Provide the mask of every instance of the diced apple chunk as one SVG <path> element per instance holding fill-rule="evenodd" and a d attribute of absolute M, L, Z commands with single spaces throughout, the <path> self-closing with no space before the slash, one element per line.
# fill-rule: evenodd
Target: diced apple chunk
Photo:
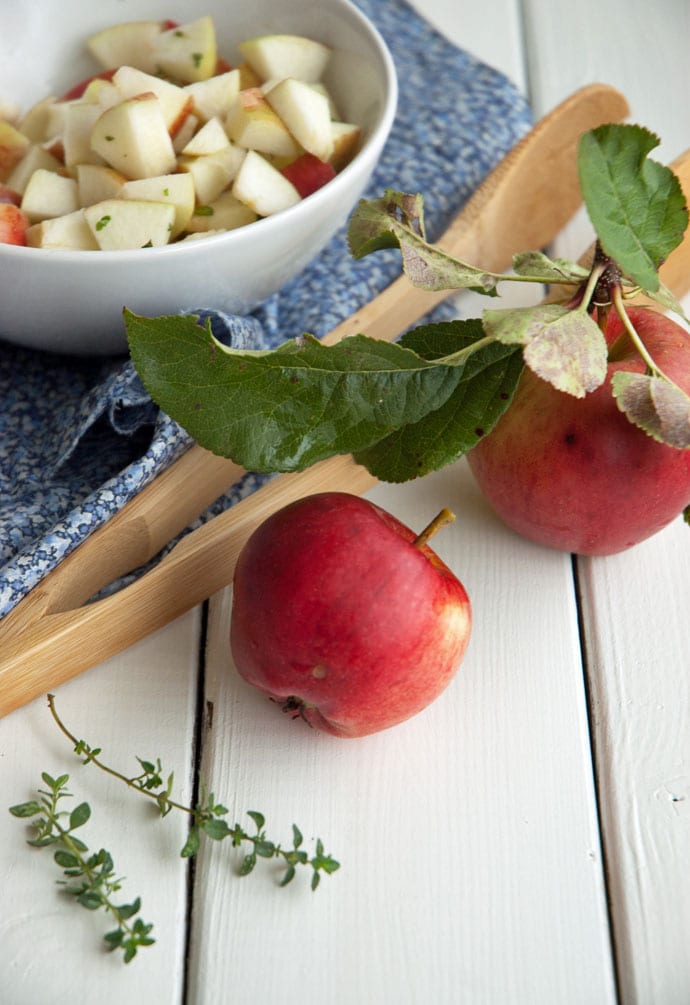
<path fill-rule="evenodd" d="M 299 153 L 299 146 L 288 127 L 271 105 L 258 87 L 242 90 L 226 118 L 226 130 L 233 141 L 245 148 L 255 150 L 263 154 L 292 157 Z"/>
<path fill-rule="evenodd" d="M 359 126 L 351 123 L 335 121 L 330 124 L 333 140 L 333 151 L 329 160 L 336 171 L 340 171 L 354 156 L 358 150 L 361 138 L 361 130 Z"/>
<path fill-rule="evenodd" d="M 69 250 L 98 250 L 99 246 L 94 237 L 81 209 L 65 215 L 44 220 L 29 227 L 26 233 L 26 241 L 29 246 L 43 248 Z"/>
<path fill-rule="evenodd" d="M 260 216 L 264 217 L 288 208 L 300 201 L 300 196 L 296 188 L 274 167 L 264 157 L 252 150 L 248 150 L 232 186 L 233 195 L 252 209 Z"/>
<path fill-rule="evenodd" d="M 40 168 L 54 172 L 60 172 L 63 168 L 62 163 L 53 156 L 38 143 L 32 143 L 25 154 L 6 179 L 6 184 L 19 193 L 23 193 L 34 171 Z"/>
<path fill-rule="evenodd" d="M 310 82 L 319 81 L 330 58 L 330 48 L 317 41 L 300 35 L 288 34 L 274 34 L 254 38 L 241 43 L 238 47 L 244 59 L 263 81 L 273 78 L 278 79 L 291 77 Z"/>
<path fill-rule="evenodd" d="M 192 97 L 182 88 L 168 81 L 125 65 L 118 68 L 112 82 L 123 99 L 132 98 L 145 93 L 152 93 L 159 99 L 167 129 L 173 135 L 178 131 L 192 107 Z"/>
<path fill-rule="evenodd" d="M 0 202 L 0 243 L 22 246 L 26 245 L 26 233 L 29 227 L 29 220 L 17 205 L 11 202 Z"/>
<path fill-rule="evenodd" d="M 52 138 L 49 130 L 50 112 L 56 101 L 55 96 L 47 96 L 31 106 L 19 122 L 19 130 L 34 143 L 42 143 Z"/>
<path fill-rule="evenodd" d="M 237 68 L 214 76 L 206 80 L 192 83 L 185 85 L 184 90 L 192 98 L 194 114 L 205 121 L 215 117 L 224 119 L 237 98 L 240 88 L 240 72 Z"/>
<path fill-rule="evenodd" d="M 32 223 L 68 214 L 80 208 L 76 179 L 40 168 L 33 173 L 26 186 L 20 207 Z"/>
<path fill-rule="evenodd" d="M 15 166 L 25 154 L 31 142 L 29 138 L 9 122 L 0 120 L 0 181 L 5 181 Z"/>
<path fill-rule="evenodd" d="M 93 235 L 101 250 L 121 250 L 168 245 L 174 225 L 175 207 L 170 203 L 121 199 L 114 199 L 95 204 L 82 210 Z"/>
<path fill-rule="evenodd" d="M 122 96 L 118 89 L 114 84 L 111 79 L 94 78 L 86 87 L 81 100 L 85 103 L 90 103 L 97 104 L 104 110 L 122 100 Z"/>
<path fill-rule="evenodd" d="M 145 93 L 124 101 L 106 110 L 97 121 L 92 132 L 91 143 L 93 150 L 102 156 L 109 165 L 119 171 L 129 179 L 150 177 L 170 173 L 175 169 L 177 160 L 159 100 L 153 93 Z"/>
<path fill-rule="evenodd" d="M 325 161 L 329 160 L 333 152 L 333 139 L 328 99 L 304 81 L 288 77 L 273 86 L 265 97 L 267 101 L 277 114 L 300 145 L 308 152 Z"/>
<path fill-rule="evenodd" d="M 157 21 L 130 21 L 106 28 L 88 39 L 87 48 L 105 70 L 127 64 L 149 73 L 156 72 L 156 62 L 154 54 L 156 42 L 162 31 L 162 24 Z"/>
<path fill-rule="evenodd" d="M 182 24 L 161 33 L 156 41 L 155 52 L 155 61 L 161 71 L 183 83 L 189 83 L 208 79 L 215 73 L 217 61 L 217 46 L 215 28 L 212 18 L 206 15 L 188 23 Z"/>
<path fill-rule="evenodd" d="M 177 173 L 151 178 L 135 180 L 125 182 L 120 193 L 121 198 L 169 203 L 175 207 L 175 215 L 171 238 L 173 239 L 186 229 L 195 207 L 195 190 L 192 176 L 186 173 Z"/>
<path fill-rule="evenodd" d="M 109 199 L 119 197 L 122 187 L 126 180 L 123 175 L 107 165 L 82 164 L 76 167 L 76 176 L 80 205 L 84 207 Z"/>
<path fill-rule="evenodd" d="M 74 168 L 81 163 L 102 163 L 102 157 L 91 148 L 91 135 L 95 124 L 102 113 L 101 107 L 97 104 L 76 102 L 67 106 L 61 136 L 64 154 L 64 163 L 67 168 Z"/>
<path fill-rule="evenodd" d="M 216 153 L 229 145 L 230 141 L 220 120 L 215 117 L 208 120 L 195 134 L 183 148 L 181 153 L 186 156 L 198 156 Z"/>
<path fill-rule="evenodd" d="M 213 154 L 199 157 L 179 157 L 179 169 L 192 175 L 198 202 L 202 204 L 212 203 L 230 184 L 236 176 L 246 154 L 245 150 L 233 144 Z"/>
<path fill-rule="evenodd" d="M 196 115 L 190 112 L 185 118 L 181 126 L 172 138 L 174 150 L 176 154 L 180 154 L 182 150 L 195 134 L 200 126 L 200 122 Z"/>
<path fill-rule="evenodd" d="M 197 207 L 188 224 L 187 230 L 192 233 L 205 233 L 235 229 L 253 222 L 258 218 L 257 213 L 244 203 L 240 201 L 230 192 L 226 191 L 210 204 Z"/>

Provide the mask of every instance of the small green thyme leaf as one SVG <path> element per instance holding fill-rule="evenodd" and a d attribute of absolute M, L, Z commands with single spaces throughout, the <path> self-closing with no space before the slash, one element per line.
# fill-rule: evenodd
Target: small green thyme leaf
<path fill-rule="evenodd" d="M 65 879 L 61 884 L 66 893 L 71 895 L 79 905 L 90 911 L 104 910 L 114 918 L 118 928 L 103 937 L 110 950 L 122 949 L 124 962 L 131 962 L 140 947 L 153 944 L 154 939 L 150 937 L 151 925 L 144 923 L 139 916 L 131 925 L 129 920 L 139 913 L 141 905 L 140 897 L 128 905 L 118 905 L 114 899 L 121 886 L 121 880 L 115 875 L 112 857 L 104 848 L 90 855 L 86 844 L 74 836 L 73 831 L 87 822 L 91 815 L 89 803 L 81 803 L 69 812 L 60 808 L 63 800 L 71 797 L 65 788 L 70 776 L 64 775 L 54 778 L 44 771 L 41 776 L 46 789 L 40 789 L 41 801 L 32 801 L 9 808 L 13 816 L 30 818 L 34 837 L 28 840 L 29 845 L 38 848 L 54 846 L 54 862 L 62 869 Z"/>
<path fill-rule="evenodd" d="M 43 811 L 43 806 L 39 803 L 35 801 L 30 801 L 10 807 L 9 812 L 16 817 L 21 818 L 25 818 L 35 816 Z"/>
<path fill-rule="evenodd" d="M 103 230 L 111 221 L 111 216 L 107 214 L 99 219 L 96 223 L 96 230 L 99 231 Z"/>

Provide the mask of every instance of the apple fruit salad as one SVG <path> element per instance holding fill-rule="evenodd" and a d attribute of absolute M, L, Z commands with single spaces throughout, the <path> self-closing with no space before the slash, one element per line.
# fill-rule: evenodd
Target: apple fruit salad
<path fill-rule="evenodd" d="M 60 96 L 45 96 L 20 116 L 0 108 L 0 242 L 43 248 L 82 250 L 113 250 L 165 245 L 234 229 L 290 207 L 331 180 L 356 153 L 362 133 L 358 124 L 342 121 L 322 78 L 332 50 L 318 41 L 299 35 L 273 34 L 239 42 L 242 63 L 232 67 L 219 55 L 214 23 L 208 15 L 187 23 L 136 21 L 105 28 L 85 43 L 101 69 Z"/>
<path fill-rule="evenodd" d="M 297 500 L 274 513 L 255 530 L 242 549 L 234 572 L 231 623 L 231 647 L 236 668 L 243 678 L 278 702 L 284 711 L 304 719 L 317 730 L 341 737 L 360 737 L 397 725 L 427 707 L 447 686 L 461 663 L 471 631 L 471 607 L 464 586 L 427 544 L 433 533 L 454 517 L 444 509 L 419 536 L 382 508 L 360 497 L 340 492 L 325 492 Z"/>
<path fill-rule="evenodd" d="M 217 343 L 209 326 L 190 318 L 142 319 L 127 311 L 125 318 L 132 360 L 153 399 L 203 446 L 255 472 L 299 471 L 332 455 L 349 453 L 381 481 L 402 482 L 455 462 L 464 455 L 486 499 L 508 526 L 541 545 L 586 555 L 609 555 L 637 545 L 681 515 L 690 523 L 690 321 L 659 275 L 659 266 L 681 242 L 689 220 L 684 193 L 674 171 L 648 157 L 659 139 L 641 125 L 605 124 L 580 136 L 578 154 L 579 185 L 595 233 L 594 254 L 586 265 L 527 250 L 515 257 L 511 273 L 499 274 L 453 258 L 425 239 L 422 196 L 389 190 L 379 199 L 361 201 L 349 220 L 350 251 L 358 258 L 384 247 L 400 246 L 405 272 L 415 285 L 435 290 L 472 289 L 494 297 L 480 317 L 420 325 L 392 344 L 357 334 L 328 347 L 307 333 L 268 352 L 233 351 Z M 500 282 L 552 284 L 556 294 L 536 306 L 502 309 L 496 299 Z"/>

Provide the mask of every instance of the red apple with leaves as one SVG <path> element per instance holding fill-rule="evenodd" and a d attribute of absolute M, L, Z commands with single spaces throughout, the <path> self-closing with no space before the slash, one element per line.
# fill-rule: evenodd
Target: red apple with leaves
<path fill-rule="evenodd" d="M 526 538 L 551 547 L 586 555 L 606 555 L 622 551 L 653 535 L 677 517 L 690 502 L 690 451 L 661 443 L 629 421 L 618 406 L 612 393 L 611 378 L 618 371 L 645 373 L 645 363 L 628 338 L 618 314 L 610 312 L 606 334 L 610 348 L 606 382 L 581 399 L 561 392 L 526 368 L 510 408 L 486 437 L 468 454 L 468 463 L 483 493 L 503 521 Z M 690 395 L 690 336 L 684 328 L 656 311 L 640 308 L 627 312 L 659 369 Z"/>
<path fill-rule="evenodd" d="M 464 586 L 426 543 L 435 523 L 419 536 L 386 511 L 367 500 L 347 493 L 327 492 L 302 498 L 271 515 L 252 535 L 241 552 L 234 574 L 231 643 L 234 662 L 243 678 L 320 731 L 343 737 L 358 737 L 394 726 L 421 711 L 439 695 L 454 675 L 464 655 L 471 629 L 471 607 Z"/>

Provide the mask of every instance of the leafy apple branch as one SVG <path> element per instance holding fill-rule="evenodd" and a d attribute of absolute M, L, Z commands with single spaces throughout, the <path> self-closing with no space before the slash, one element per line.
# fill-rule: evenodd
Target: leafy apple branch
<path fill-rule="evenodd" d="M 316 891 L 322 875 L 336 872 L 341 864 L 326 852 L 322 840 L 317 837 L 312 855 L 303 848 L 303 836 L 297 825 L 292 824 L 292 845 L 286 848 L 267 837 L 264 814 L 253 810 L 247 812 L 255 828 L 251 834 L 238 823 L 230 827 L 225 818 L 229 810 L 202 787 L 199 801 L 191 806 L 172 798 L 174 773 L 164 774 L 160 759 L 153 761 L 136 758 L 140 769 L 131 777 L 106 764 L 100 757 L 102 751 L 74 735 L 58 715 L 53 694 L 48 696 L 48 705 L 55 723 L 70 742 L 84 765 L 90 764 L 156 804 L 160 816 L 164 817 L 174 810 L 185 813 L 190 819 L 190 828 L 180 854 L 183 858 L 193 858 L 200 849 L 202 836 L 218 842 L 228 839 L 233 847 L 249 846 L 240 864 L 239 874 L 244 877 L 253 871 L 259 859 L 278 859 L 284 868 L 279 886 L 284 887 L 293 880 L 299 867 L 311 867 L 311 889 Z M 153 944 L 152 926 L 140 918 L 141 898 L 125 904 L 116 903 L 114 897 L 121 887 L 121 880 L 116 877 L 112 856 L 105 848 L 89 855 L 88 845 L 73 833 L 91 819 L 91 808 L 87 802 L 79 803 L 71 812 L 60 808 L 61 802 L 72 795 L 67 790 L 69 775 L 52 776 L 43 771 L 41 777 L 46 788 L 37 790 L 39 798 L 9 807 L 13 816 L 31 821 L 33 836 L 27 842 L 36 848 L 53 847 L 55 863 L 63 869 L 65 889 L 82 906 L 90 910 L 102 908 L 116 920 L 117 927 L 104 936 L 108 948 L 122 950 L 125 962 L 131 962 L 139 948 Z"/>
<path fill-rule="evenodd" d="M 362 200 L 352 215 L 347 232 L 351 254 L 358 259 L 384 248 L 399 247 L 403 268 L 413 284 L 429 290 L 475 290 L 495 299 L 501 282 L 529 282 L 555 286 L 561 299 L 526 308 L 486 308 L 480 318 L 421 325 L 391 344 L 359 334 L 327 347 L 307 333 L 270 351 L 241 351 L 222 345 L 193 317 L 144 318 L 124 312 L 133 363 L 153 399 L 203 446 L 256 472 L 299 471 L 331 455 L 351 453 L 380 480 L 401 483 L 456 461 L 489 432 L 510 406 L 524 366 L 563 392 L 580 398 L 601 386 L 607 375 L 608 349 L 604 333 L 608 312 L 616 310 L 645 365 L 646 373 L 617 372 L 611 387 L 619 409 L 649 436 L 682 449 L 690 448 L 690 397 L 655 364 L 626 310 L 627 301 L 641 293 L 685 319 L 681 306 L 659 279 L 659 266 L 681 240 L 689 219 L 682 190 L 673 171 L 647 157 L 659 139 L 642 126 L 611 124 L 581 135 L 578 157 L 581 192 L 598 240 L 590 268 L 534 250 L 515 255 L 511 272 L 498 274 L 455 258 L 426 240 L 422 196 L 387 190 L 380 199 Z"/>

